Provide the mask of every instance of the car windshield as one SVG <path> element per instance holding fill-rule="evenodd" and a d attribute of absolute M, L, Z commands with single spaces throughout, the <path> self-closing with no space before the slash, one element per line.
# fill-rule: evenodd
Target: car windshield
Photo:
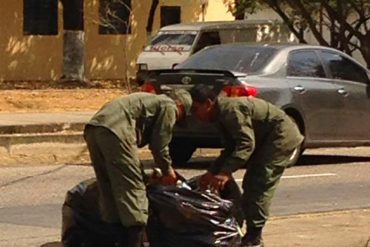
<path fill-rule="evenodd" d="M 275 53 L 277 49 L 270 47 L 265 47 L 243 46 L 235 45 L 233 46 L 217 46 L 211 47 L 191 56 L 191 57 L 182 63 L 176 66 L 176 68 L 185 69 L 198 69 L 221 70 L 227 70 L 240 72 L 247 73 L 254 73 L 262 69 L 269 62 L 271 58 Z"/>
<path fill-rule="evenodd" d="M 153 38 L 150 43 L 145 49 L 145 51 L 186 51 L 190 50 L 191 47 L 193 43 L 197 33 L 193 31 L 189 32 L 182 31 L 184 32 L 159 32 L 158 35 Z"/>

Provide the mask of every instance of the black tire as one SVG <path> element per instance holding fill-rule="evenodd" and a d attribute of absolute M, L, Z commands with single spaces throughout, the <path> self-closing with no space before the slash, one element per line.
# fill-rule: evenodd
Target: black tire
<path fill-rule="evenodd" d="M 169 148 L 169 150 L 172 161 L 174 165 L 184 165 L 189 161 L 193 154 L 196 149 L 194 146 L 184 141 L 178 140 L 174 140 L 170 143 Z"/>
<path fill-rule="evenodd" d="M 303 152 L 304 152 L 303 143 L 297 147 L 296 148 L 293 152 L 289 159 L 287 166 L 287 167 L 291 167 L 298 163 L 299 159 L 300 159 Z M 303 135 L 301 126 L 298 123 L 294 117 L 290 116 L 291 120 L 296 124 L 302 135 Z"/>

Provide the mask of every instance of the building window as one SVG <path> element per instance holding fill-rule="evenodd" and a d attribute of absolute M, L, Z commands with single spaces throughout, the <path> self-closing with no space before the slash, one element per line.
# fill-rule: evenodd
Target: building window
<path fill-rule="evenodd" d="M 100 13 L 99 28 L 99 34 L 127 34 L 131 33 L 130 12 L 131 14 L 131 0 L 100 0 L 99 13 Z"/>
<path fill-rule="evenodd" d="M 181 22 L 181 7 L 177 6 L 163 6 L 161 7 L 160 16 L 160 23 L 161 27 L 169 25 L 176 24 Z"/>
<path fill-rule="evenodd" d="M 24 6 L 23 11 L 23 31 L 24 35 L 58 35 L 58 0 L 24 0 L 23 2 Z"/>
<path fill-rule="evenodd" d="M 63 26 L 64 30 L 68 30 L 83 31 L 84 29 L 84 0 L 60 0 L 62 4 L 63 8 Z"/>

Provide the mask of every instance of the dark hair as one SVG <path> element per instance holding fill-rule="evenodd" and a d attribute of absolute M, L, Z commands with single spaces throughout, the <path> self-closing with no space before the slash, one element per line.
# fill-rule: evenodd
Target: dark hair
<path fill-rule="evenodd" d="M 209 99 L 212 101 L 215 101 L 217 97 L 217 94 L 208 86 L 204 84 L 196 84 L 190 91 L 190 93 L 193 101 L 203 104 L 204 103 Z"/>

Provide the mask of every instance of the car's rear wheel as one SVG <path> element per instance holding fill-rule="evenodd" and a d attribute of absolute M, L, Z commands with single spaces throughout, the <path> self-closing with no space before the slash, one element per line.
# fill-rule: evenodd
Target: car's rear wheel
<path fill-rule="evenodd" d="M 301 157 L 302 154 L 304 150 L 303 146 L 303 142 L 302 144 L 295 148 L 289 159 L 287 167 L 290 167 L 294 165 L 298 162 Z M 294 117 L 290 116 L 291 120 L 296 124 L 302 135 L 303 135 L 302 130 L 302 126 L 300 126 L 298 122 Z"/>
<path fill-rule="evenodd" d="M 302 154 L 304 150 L 302 147 L 302 145 L 299 145 L 293 152 L 290 157 L 288 163 L 287 167 L 289 167 L 294 166 L 297 162 L 298 164 L 299 159 L 300 159 Z"/>
<path fill-rule="evenodd" d="M 185 165 L 189 160 L 196 149 L 197 148 L 193 145 L 185 141 L 177 140 L 176 139 L 171 142 L 169 146 L 169 150 L 172 161 L 174 165 Z"/>

